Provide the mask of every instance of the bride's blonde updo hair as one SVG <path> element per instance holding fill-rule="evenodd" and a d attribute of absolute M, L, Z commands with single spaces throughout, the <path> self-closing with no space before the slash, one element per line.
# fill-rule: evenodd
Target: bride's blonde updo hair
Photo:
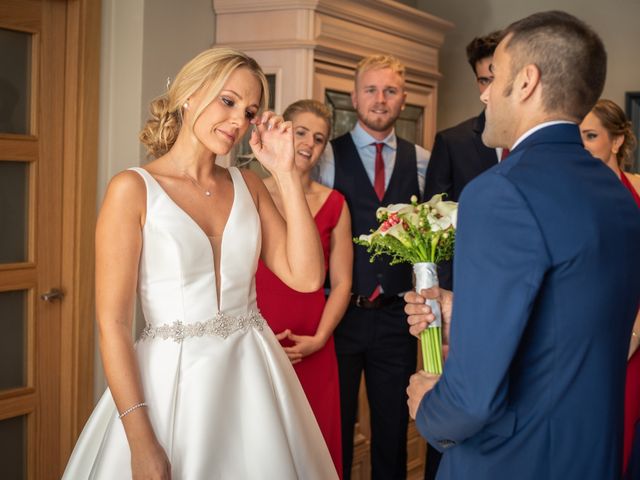
<path fill-rule="evenodd" d="M 192 127 L 206 107 L 217 97 L 232 73 L 239 68 L 247 68 L 259 80 L 261 87 L 260 110 L 268 104 L 268 86 L 266 78 L 262 70 L 255 60 L 242 52 L 229 48 L 212 48 L 201 53 L 186 64 L 179 72 L 166 93 L 154 99 L 150 105 L 150 116 L 139 135 L 139 139 L 145 146 L 150 157 L 158 158 L 168 152 L 175 142 L 183 122 L 182 110 L 184 105 L 191 96 L 202 88 L 206 89 L 203 99 L 193 116 Z"/>

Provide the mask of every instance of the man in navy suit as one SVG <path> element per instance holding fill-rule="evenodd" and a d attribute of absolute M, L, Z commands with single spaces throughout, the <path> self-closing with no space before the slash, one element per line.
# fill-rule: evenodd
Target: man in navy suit
<path fill-rule="evenodd" d="M 449 347 L 443 375 L 415 374 L 408 388 L 410 412 L 421 434 L 444 452 L 437 479 L 442 480 L 556 480 L 607 480 L 621 477 L 624 380 L 630 333 L 640 299 L 640 218 L 635 202 L 609 169 L 583 149 L 577 124 L 600 96 L 606 76 L 606 54 L 600 37 L 581 21 L 563 12 L 545 12 L 532 15 L 509 26 L 495 52 L 492 67 L 494 81 L 481 98 L 487 105 L 483 140 L 488 146 L 511 148 L 510 157 L 469 183 L 460 199 L 454 278 L 453 316 L 444 337 Z M 430 317 L 422 295 L 406 294 L 408 319 L 413 334 L 424 328 Z"/>
<path fill-rule="evenodd" d="M 485 114 L 483 110 L 478 116 L 470 118 L 455 126 L 437 133 L 435 139 L 426 177 L 424 199 L 429 200 L 434 194 L 447 193 L 447 200 L 458 201 L 461 193 L 466 184 L 481 173 L 497 164 L 502 155 L 502 148 L 497 149 L 488 147 L 481 141 L 485 123 Z M 493 75 L 490 70 L 493 54 L 500 39 L 501 32 L 493 32 L 485 36 L 474 38 L 466 47 L 467 59 L 474 73 L 478 90 L 480 95 L 486 90 L 493 80 Z"/>

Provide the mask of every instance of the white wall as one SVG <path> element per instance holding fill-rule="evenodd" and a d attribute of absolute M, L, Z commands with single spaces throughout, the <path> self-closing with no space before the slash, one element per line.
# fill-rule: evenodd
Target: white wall
<path fill-rule="evenodd" d="M 147 107 L 152 99 L 165 92 L 167 77 L 174 78 L 181 67 L 197 54 L 213 45 L 214 39 L 214 14 L 212 0 L 146 0 L 144 11 L 144 33 L 142 59 L 141 105 L 143 106 L 140 119 L 140 126 L 147 120 Z"/>
<path fill-rule="evenodd" d="M 102 37 L 101 53 L 99 151 L 97 196 L 100 207 L 108 180 L 119 171 L 144 163 L 144 151 L 138 140 L 138 134 L 147 116 L 149 102 L 165 90 L 167 77 L 174 77 L 180 67 L 196 54 L 212 45 L 214 37 L 214 14 L 211 0 L 102 0 Z M 97 399 L 103 392 L 105 385 L 98 349 L 96 347 L 94 391 Z"/>
<path fill-rule="evenodd" d="M 438 130 L 454 125 L 465 119 L 478 114 L 482 108 L 472 72 L 466 61 L 465 47 L 472 38 L 504 27 L 512 22 L 537 11 L 552 10 L 564 10 L 580 18 L 593 27 L 602 37 L 608 53 L 608 74 L 603 96 L 611 99 L 624 107 L 624 95 L 626 91 L 640 91 L 640 63 L 638 59 L 638 47 L 640 43 L 640 2 L 636 0 L 618 0 L 608 3 L 601 0 L 539 0 L 532 2 L 525 0 L 421 0 L 407 0 L 403 2 L 455 23 L 456 27 L 446 35 L 441 55 L 441 71 L 443 75 L 439 91 L 437 126 Z"/>

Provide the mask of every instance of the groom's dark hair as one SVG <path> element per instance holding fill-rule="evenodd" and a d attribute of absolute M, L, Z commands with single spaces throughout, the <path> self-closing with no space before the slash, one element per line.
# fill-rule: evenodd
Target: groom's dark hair
<path fill-rule="evenodd" d="M 513 23 L 503 31 L 505 37 L 510 36 L 505 48 L 510 53 L 512 65 L 512 77 L 526 65 L 533 64 L 539 69 L 542 88 L 542 98 L 545 109 L 549 112 L 562 113 L 571 117 L 580 122 L 595 104 L 602 92 L 606 76 L 607 55 L 602 41 L 596 32 L 581 20 L 565 12 L 559 11 L 550 11 L 537 13 Z"/>

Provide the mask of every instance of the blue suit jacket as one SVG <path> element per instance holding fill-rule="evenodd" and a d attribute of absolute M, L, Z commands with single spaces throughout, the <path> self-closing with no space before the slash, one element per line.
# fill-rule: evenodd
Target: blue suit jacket
<path fill-rule="evenodd" d="M 449 355 L 440 382 L 424 397 L 417 414 L 417 426 L 422 435 L 444 452 L 437 479 L 483 480 L 611 480 L 621 478 L 621 459 L 624 377 L 631 329 L 640 298 L 640 213 L 631 196 L 609 168 L 584 150 L 576 125 L 561 124 L 543 128 L 524 140 L 505 161 L 481 175 L 467 186 L 460 199 L 454 280 L 454 306 Z"/>

